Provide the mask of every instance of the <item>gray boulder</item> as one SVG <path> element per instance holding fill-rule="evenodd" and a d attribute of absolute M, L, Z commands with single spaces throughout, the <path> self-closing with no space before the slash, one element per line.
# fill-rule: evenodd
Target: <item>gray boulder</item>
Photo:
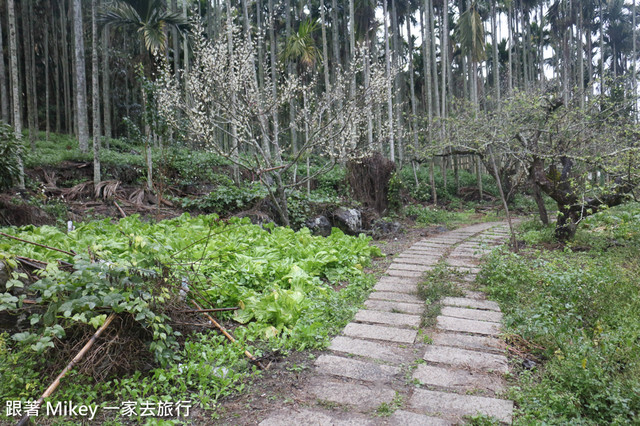
<path fill-rule="evenodd" d="M 314 218 L 310 219 L 305 222 L 305 226 L 315 235 L 328 236 L 331 234 L 332 226 L 330 222 L 326 216 L 321 215 Z"/>
<path fill-rule="evenodd" d="M 337 227 L 347 234 L 355 235 L 361 232 L 362 226 L 362 216 L 360 211 L 356 209 L 340 208 L 334 212 L 332 216 L 334 226 Z"/>
<path fill-rule="evenodd" d="M 9 273 L 8 269 L 6 265 L 3 261 L 0 260 L 0 291 L 4 292 L 6 289 L 6 284 L 9 278 Z"/>

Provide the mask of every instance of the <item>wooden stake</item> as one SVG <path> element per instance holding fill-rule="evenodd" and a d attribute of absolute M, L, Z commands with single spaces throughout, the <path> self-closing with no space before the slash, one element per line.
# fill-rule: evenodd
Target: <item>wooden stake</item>
<path fill-rule="evenodd" d="M 127 216 L 123 209 L 120 207 L 118 203 L 114 200 L 113 202 L 116 207 L 120 213 L 123 218 L 126 218 Z"/>
<path fill-rule="evenodd" d="M 222 308 L 204 309 L 184 310 L 178 311 L 176 312 L 183 313 L 200 313 L 213 312 L 234 311 L 240 309 L 239 307 L 233 307 L 229 308 Z"/>
<path fill-rule="evenodd" d="M 193 305 L 207 317 L 215 327 L 219 329 L 223 334 L 229 340 L 233 343 L 237 342 L 235 338 L 230 334 L 217 322 L 206 312 L 204 312 L 200 305 L 196 302 L 192 300 Z M 245 350 L 244 353 L 247 357 L 262 369 L 266 369 L 249 351 Z"/>
<path fill-rule="evenodd" d="M 75 252 L 71 252 L 60 249 L 53 247 L 48 246 L 34 242 L 22 239 L 2 232 L 0 232 L 0 235 L 12 239 L 22 242 L 38 246 L 44 248 L 64 253 L 71 256 L 75 256 L 76 254 Z"/>
<path fill-rule="evenodd" d="M 76 355 L 61 372 L 36 402 L 36 411 L 41 406 L 45 399 L 51 395 L 57 388 L 60 384 L 62 378 L 64 378 L 69 371 L 77 364 L 93 345 L 97 339 L 116 317 L 116 313 L 111 313 L 107 318 L 104 323 L 95 333 Z M 24 415 L 16 426 L 23 426 L 28 423 L 30 416 L 28 415 Z"/>

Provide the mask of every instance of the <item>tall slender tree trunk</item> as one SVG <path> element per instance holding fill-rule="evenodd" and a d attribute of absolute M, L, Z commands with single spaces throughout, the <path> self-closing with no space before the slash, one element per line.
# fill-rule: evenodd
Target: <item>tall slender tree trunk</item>
<path fill-rule="evenodd" d="M 341 111 L 343 107 L 341 86 L 337 85 L 337 76 L 341 69 L 341 63 L 342 65 L 339 43 L 340 38 L 339 35 L 339 19 L 337 9 L 337 0 L 332 0 L 332 42 L 334 61 L 334 76 L 333 80 L 336 85 L 335 89 L 338 89 L 338 110 Z M 342 114 L 339 114 L 338 119 L 338 126 L 341 131 L 345 128 L 344 120 Z"/>
<path fill-rule="evenodd" d="M 298 150 L 297 131 L 295 125 L 294 125 L 297 107 L 295 98 L 291 98 L 289 105 L 289 118 L 290 124 L 291 146 L 293 153 L 296 154 Z M 285 0 L 285 43 L 288 42 L 292 34 L 292 23 L 291 18 L 292 10 L 290 0 Z M 293 69 L 291 61 L 287 61 L 287 73 L 290 77 L 293 73 Z"/>
<path fill-rule="evenodd" d="M 260 98 L 258 108 L 258 117 L 260 124 L 260 131 L 262 139 L 262 143 L 261 145 L 263 152 L 263 157 L 267 160 L 270 156 L 270 151 L 269 140 L 267 132 L 267 120 L 264 111 L 262 98 Z M 245 35 L 249 43 L 252 44 L 252 38 L 248 10 L 247 0 L 242 0 L 243 16 L 243 20 Z M 261 86 L 259 77 L 255 65 L 254 57 L 252 57 L 253 83 L 257 91 Z M 259 17 L 258 19 L 258 26 L 259 24 Z"/>
<path fill-rule="evenodd" d="M 322 41 L 322 51 L 323 71 L 325 87 L 325 92 L 330 92 L 329 57 L 327 38 L 326 29 L 327 21 L 325 15 L 326 12 L 324 0 L 320 0 L 321 29 Z"/>
<path fill-rule="evenodd" d="M 435 38 L 436 31 L 435 28 L 435 16 L 433 4 L 433 0 L 429 0 L 429 16 L 430 26 L 429 30 L 431 34 L 432 65 L 433 66 L 432 70 L 434 90 L 434 108 L 436 116 L 439 117 L 440 115 L 440 106 L 439 83 L 437 61 Z"/>
<path fill-rule="evenodd" d="M 366 38 L 366 50 L 365 57 L 364 76 L 365 90 L 369 92 L 370 84 L 370 77 L 371 55 L 369 35 L 369 30 L 367 27 Z M 366 109 L 367 121 L 367 146 L 369 149 L 373 149 L 373 119 L 372 114 L 373 114 L 371 105 L 367 105 Z"/>
<path fill-rule="evenodd" d="M 601 0 L 599 8 L 599 34 L 600 56 L 600 68 L 601 76 L 600 83 L 601 85 L 600 89 L 600 93 L 604 95 L 606 93 L 605 74 L 604 46 L 604 29 L 603 10 L 605 1 Z"/>
<path fill-rule="evenodd" d="M 393 105 L 391 84 L 387 84 L 388 128 L 389 152 L 391 161 L 395 162 L 394 126 L 393 121 Z M 391 62 L 389 42 L 388 25 L 388 11 L 387 2 L 383 0 L 383 15 L 385 54 L 385 69 L 387 81 L 390 81 L 391 75 Z"/>
<path fill-rule="evenodd" d="M 73 0 L 74 20 L 74 34 L 76 58 L 76 101 L 78 120 L 78 131 L 79 147 L 82 152 L 88 152 L 88 144 L 89 136 L 87 110 L 86 79 L 83 32 L 81 0 Z"/>
<path fill-rule="evenodd" d="M 48 15 L 45 15 L 44 32 L 44 56 L 43 60 L 45 67 L 45 123 L 46 139 L 48 142 L 50 135 L 50 89 L 49 62 L 49 26 Z"/>
<path fill-rule="evenodd" d="M 493 52 L 493 77 L 494 91 L 496 98 L 496 102 L 498 106 L 501 101 L 500 73 L 500 63 L 498 53 L 498 42 L 499 44 L 497 28 L 496 0 L 491 0 L 491 17 Z"/>
<path fill-rule="evenodd" d="M 177 28 L 173 27 L 172 30 L 173 59 L 173 65 L 174 75 L 179 79 L 180 57 L 180 42 Z M 177 0 L 171 0 L 170 6 L 170 10 L 175 13 L 179 12 Z M 213 7 L 215 8 L 215 3 Z"/>
<path fill-rule="evenodd" d="M 449 31 L 448 26 L 448 0 L 444 0 L 443 5 L 442 20 L 443 18 L 441 39 L 442 41 L 442 101 L 441 105 L 442 107 L 441 114 L 442 118 L 446 118 L 447 114 L 446 115 L 447 82 L 448 69 L 450 68 L 448 57 L 448 35 Z M 448 157 L 443 157 L 442 168 L 443 184 L 446 192 L 447 184 L 447 161 Z M 445 122 L 443 119 L 441 128 L 442 138 L 444 141 L 445 133 Z"/>
<path fill-rule="evenodd" d="M 29 39 L 31 48 L 30 51 L 30 63 L 31 73 L 29 77 L 31 78 L 31 100 L 33 111 L 32 115 L 33 129 L 30 128 L 30 137 L 32 150 L 35 150 L 35 140 L 38 135 L 39 126 L 38 107 L 38 99 L 36 91 L 37 86 L 36 67 L 36 47 L 34 33 L 35 20 L 33 7 L 35 2 L 28 2 L 29 24 Z M 31 139 L 31 134 L 33 134 L 33 139 Z"/>
<path fill-rule="evenodd" d="M 441 54 L 442 58 L 442 104 L 441 115 L 443 118 L 446 117 L 446 109 L 447 87 L 447 70 L 449 66 L 448 61 L 448 31 L 449 33 L 448 24 L 448 0 L 444 0 L 443 4 L 442 27 L 442 37 L 441 35 L 442 50 Z M 443 124 L 444 127 L 444 121 Z"/>
<path fill-rule="evenodd" d="M 236 109 L 236 93 L 234 87 L 231 98 L 231 119 L 230 117 L 231 125 L 231 158 L 233 163 L 232 167 L 234 180 L 239 186 L 240 180 L 238 163 L 239 157 L 238 130 L 237 131 L 236 119 L 238 119 Z M 234 63 L 234 56 L 232 26 L 232 17 L 231 2 L 227 2 L 227 29 L 226 27 L 227 34 L 227 39 L 229 54 L 229 67 Z"/>
<path fill-rule="evenodd" d="M 411 23 L 409 19 L 406 20 L 407 31 L 409 50 L 409 73 L 411 109 L 411 113 L 412 113 L 410 121 L 413 138 L 414 147 L 418 147 L 417 116 L 417 107 L 416 102 L 414 76 L 413 53 L 414 48 L 413 43 L 413 39 L 411 33 Z M 413 162 L 414 158 L 411 159 Z"/>
<path fill-rule="evenodd" d="M 8 123 L 10 122 L 9 115 L 9 102 L 8 100 L 9 96 L 7 82 L 6 77 L 6 73 L 4 57 L 3 39 L 2 30 L 2 19 L 0 19 L 0 116 L 3 122 Z"/>
<path fill-rule="evenodd" d="M 109 148 L 110 139 L 113 138 L 111 116 L 111 99 L 110 76 L 109 68 L 110 66 L 110 30 L 108 26 L 104 26 L 102 33 L 102 45 L 103 51 L 102 74 L 102 89 L 103 111 L 103 120 L 104 126 L 103 133 L 105 137 L 105 144 L 106 148 Z"/>
<path fill-rule="evenodd" d="M 61 132 L 61 104 L 60 100 L 62 93 L 62 89 L 60 85 L 60 58 L 59 49 L 60 41 L 58 36 L 58 32 L 56 29 L 56 24 L 52 28 L 52 32 L 54 40 L 53 44 L 54 52 L 53 64 L 54 80 L 55 101 L 56 109 L 56 132 L 59 133 Z"/>
<path fill-rule="evenodd" d="M 32 152 L 35 152 L 36 131 L 34 102 L 35 92 L 33 85 L 34 82 L 32 78 L 33 68 L 32 57 L 33 47 L 31 43 L 30 31 L 29 6 L 26 2 L 21 4 L 23 44 L 24 76 L 26 90 L 27 120 L 29 131 L 29 139 Z"/>
<path fill-rule="evenodd" d="M 69 57 L 68 28 L 67 29 L 68 22 L 65 1 L 63 0 L 60 4 L 61 26 L 61 35 L 62 41 L 59 45 L 62 50 L 61 61 L 64 92 L 64 102 L 65 112 L 64 116 L 65 122 L 65 131 L 70 134 L 73 130 L 72 121 L 71 94 L 70 74 L 69 66 L 70 62 Z"/>
<path fill-rule="evenodd" d="M 636 0 L 633 0 L 632 7 L 632 26 L 633 30 L 632 43 L 632 86 L 633 96 L 634 102 L 633 109 L 635 113 L 634 119 L 638 122 L 638 102 L 637 61 L 637 26 L 636 19 L 637 21 L 636 12 Z"/>
<path fill-rule="evenodd" d="M 577 43 L 578 67 L 578 73 L 577 78 L 579 86 L 579 97 L 580 107 L 583 108 L 585 102 L 584 69 L 584 60 L 583 37 L 582 7 L 582 5 L 578 5 Z"/>
<path fill-rule="evenodd" d="M 404 142 L 400 131 L 403 127 L 402 118 L 402 93 L 401 76 L 399 64 L 400 44 L 399 40 L 400 36 L 399 31 L 399 21 L 397 11 L 397 0 L 392 0 L 392 14 L 391 21 L 393 40 L 393 53 L 392 57 L 394 67 L 397 71 L 394 81 L 396 125 L 398 130 L 395 135 L 396 143 L 396 153 L 400 164 L 402 165 L 404 158 Z"/>
<path fill-rule="evenodd" d="M 432 93 L 431 70 L 431 47 L 430 49 L 431 36 L 428 13 L 429 13 L 428 0 L 423 1 L 420 14 L 420 20 L 422 39 L 423 71 L 423 75 L 424 83 L 423 87 L 425 104 L 429 126 L 430 128 L 433 116 Z"/>
<path fill-rule="evenodd" d="M 91 6 L 92 26 L 92 101 L 93 143 L 94 189 L 101 180 L 100 153 L 100 141 L 101 135 L 100 124 L 101 120 L 100 115 L 99 70 L 98 53 L 98 45 L 99 41 L 97 19 L 98 0 L 92 0 Z"/>
<path fill-rule="evenodd" d="M 349 0 L 348 4 L 349 6 L 349 37 L 350 57 L 351 67 L 355 66 L 353 63 L 355 56 L 355 22 L 354 0 Z M 352 78 L 350 84 L 349 98 L 352 100 L 355 99 L 356 85 L 356 73 L 352 72 Z M 350 132 L 349 131 L 350 146 L 353 151 L 356 147 L 356 130 L 353 126 L 349 126 Z"/>
<path fill-rule="evenodd" d="M 15 6 L 14 0 L 7 0 L 7 13 L 9 24 L 9 49 L 10 65 L 11 81 L 13 104 L 13 117 L 15 136 L 19 142 L 22 138 L 22 125 L 21 110 L 20 87 L 18 69 L 17 40 Z M 22 149 L 20 145 L 20 151 L 18 157 L 18 165 L 19 169 L 18 186 L 19 189 L 25 189 L 25 184 L 24 167 L 22 159 Z"/>
<path fill-rule="evenodd" d="M 268 25 L 269 29 L 270 49 L 271 82 L 273 102 L 276 106 L 278 97 L 277 90 L 277 51 L 276 52 L 277 46 L 275 36 L 274 24 L 272 22 Z M 273 137 L 272 137 L 274 152 L 277 161 L 281 161 L 281 152 L 279 142 L 279 133 L 278 112 L 278 108 L 273 108 L 272 116 L 273 126 Z M 273 0 L 268 0 L 268 6 L 269 16 L 271 20 L 275 19 Z"/>
<path fill-rule="evenodd" d="M 183 66 L 184 80 L 186 82 L 189 71 L 189 56 L 188 41 L 188 37 L 186 33 L 183 37 Z M 183 18 L 186 19 L 188 18 L 188 11 L 187 0 L 183 0 L 182 6 Z"/>
<path fill-rule="evenodd" d="M 508 44 L 508 85 L 509 95 L 513 92 L 513 39 L 513 27 L 512 23 L 513 17 L 513 6 L 510 1 L 508 8 L 508 19 L 507 17 L 508 25 L 508 35 L 509 39 Z"/>

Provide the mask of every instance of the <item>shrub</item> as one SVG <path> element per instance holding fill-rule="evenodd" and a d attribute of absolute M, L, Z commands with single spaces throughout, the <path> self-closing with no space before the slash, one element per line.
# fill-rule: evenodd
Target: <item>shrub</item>
<path fill-rule="evenodd" d="M 20 145 L 16 139 L 12 128 L 6 124 L 0 123 L 0 189 L 9 188 L 18 182 L 20 171 L 18 165 L 19 154 L 21 155 Z"/>
<path fill-rule="evenodd" d="M 640 279 L 640 250 L 633 237 L 637 235 L 638 207 L 636 203 L 600 213 L 588 219 L 587 225 L 578 232 L 575 243 L 557 251 L 526 250 L 518 254 L 503 252 L 493 256 L 481 273 L 481 281 L 486 284 L 491 295 L 501 303 L 508 332 L 521 336 L 531 349 L 531 354 L 541 361 L 532 371 L 523 373 L 512 393 L 519 407 L 518 421 L 524 424 L 540 423 L 567 424 L 622 424 L 635 422 L 640 411 L 640 352 L 636 349 L 640 336 L 640 294 L 638 286 Z M 546 240 L 551 229 L 530 223 L 523 226 L 529 239 Z"/>

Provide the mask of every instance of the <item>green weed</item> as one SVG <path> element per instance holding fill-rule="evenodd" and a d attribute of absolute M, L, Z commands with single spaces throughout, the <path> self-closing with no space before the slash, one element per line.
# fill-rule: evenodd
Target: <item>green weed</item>
<path fill-rule="evenodd" d="M 516 422 L 522 424 L 540 423 L 555 424 L 622 424 L 635 422 L 640 411 L 640 352 L 636 349 L 640 338 L 640 248 L 637 244 L 640 226 L 640 205 L 634 203 L 594 215 L 586 220 L 573 243 L 554 251 L 530 249 L 517 254 L 506 252 L 494 254 L 480 276 L 492 296 L 499 301 L 505 315 L 504 322 L 509 332 L 520 336 L 530 344 L 532 355 L 542 361 L 534 369 L 522 371 L 511 393 L 519 407 Z M 525 228 L 525 233 L 541 232 Z"/>

